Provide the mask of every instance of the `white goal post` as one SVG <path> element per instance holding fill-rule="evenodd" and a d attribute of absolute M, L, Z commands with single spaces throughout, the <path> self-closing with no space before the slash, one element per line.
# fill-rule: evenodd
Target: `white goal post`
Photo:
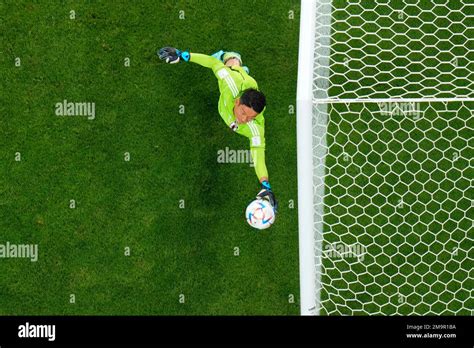
<path fill-rule="evenodd" d="M 474 7 L 468 0 L 445 1 L 383 0 L 376 2 L 353 0 L 301 0 L 297 98 L 297 148 L 300 285 L 300 315 L 473 315 L 474 304 L 469 287 L 474 260 L 472 252 L 473 238 L 468 232 L 473 223 L 474 198 L 471 187 L 474 171 L 470 165 L 474 150 L 472 143 L 474 120 L 474 32 L 471 15 Z"/>
<path fill-rule="evenodd" d="M 315 257 L 313 207 L 313 158 L 312 137 L 313 77 L 315 25 L 315 15 L 316 9 L 315 0 L 301 0 L 299 51 L 297 97 L 297 149 L 298 159 L 297 163 L 298 179 L 298 203 L 299 237 L 300 281 L 300 306 L 302 315 L 313 315 L 318 313 L 316 307 L 316 288 L 317 284 L 315 268 L 316 268 Z"/>

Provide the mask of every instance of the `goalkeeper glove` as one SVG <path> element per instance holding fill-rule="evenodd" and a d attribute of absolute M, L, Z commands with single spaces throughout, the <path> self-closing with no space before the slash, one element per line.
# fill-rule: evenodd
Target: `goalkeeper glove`
<path fill-rule="evenodd" d="M 186 51 L 181 51 L 175 48 L 171 47 L 165 47 L 160 49 L 157 53 L 160 59 L 165 61 L 166 63 L 173 64 L 178 63 L 181 59 L 187 62 L 190 60 L 190 52 Z"/>
<path fill-rule="evenodd" d="M 258 194 L 256 198 L 259 199 L 264 199 L 268 200 L 273 207 L 276 213 L 278 208 L 278 203 L 268 181 L 263 181 L 261 190 Z"/>

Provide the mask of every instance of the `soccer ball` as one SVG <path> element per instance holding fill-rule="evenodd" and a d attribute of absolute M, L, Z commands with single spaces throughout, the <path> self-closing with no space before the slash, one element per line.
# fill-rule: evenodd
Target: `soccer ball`
<path fill-rule="evenodd" d="M 249 204 L 246 210 L 246 218 L 249 225 L 257 229 L 266 229 L 270 227 L 274 223 L 275 219 L 275 212 L 273 207 L 268 200 L 264 199 L 256 199 Z"/>

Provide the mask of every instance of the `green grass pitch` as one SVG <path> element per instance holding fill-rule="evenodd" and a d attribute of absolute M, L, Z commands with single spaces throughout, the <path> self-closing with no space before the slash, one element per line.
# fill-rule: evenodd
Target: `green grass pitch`
<path fill-rule="evenodd" d="M 296 120 L 288 106 L 295 105 L 299 22 L 299 1 L 234 1 L 229 5 L 216 1 L 9 1 L 0 3 L 0 79 L 0 243 L 38 243 L 39 262 L 22 259 L 0 259 L 0 315 L 90 314 L 237 315 L 263 314 L 294 315 L 299 314 L 296 160 Z M 259 188 L 253 169 L 247 164 L 217 164 L 217 151 L 224 148 L 247 149 L 248 140 L 229 131 L 217 113 L 218 86 L 210 71 L 194 64 L 165 65 L 159 62 L 155 50 L 166 45 L 210 54 L 219 49 L 238 50 L 269 101 L 266 121 L 267 163 L 271 182 L 281 206 L 276 224 L 268 231 L 258 232 L 247 225 L 243 216 L 244 210 Z M 95 102 L 96 118 L 89 121 L 83 117 L 59 117 L 55 115 L 55 104 L 64 100 L 76 102 Z M 70 208 L 70 199 L 77 201 L 75 209 Z M 130 58 L 130 67 L 124 66 L 125 58 Z M 126 247 L 130 247 L 130 256 L 124 256 Z M 125 152 L 130 153 L 130 161 L 125 161 Z M 185 208 L 179 209 L 180 200 L 184 200 Z M 22 161 L 14 161 L 18 151 Z M 75 297 L 75 304 L 70 303 L 72 293 Z M 236 246 L 241 254 L 234 256 Z M 185 113 L 178 113 L 183 104 Z"/>

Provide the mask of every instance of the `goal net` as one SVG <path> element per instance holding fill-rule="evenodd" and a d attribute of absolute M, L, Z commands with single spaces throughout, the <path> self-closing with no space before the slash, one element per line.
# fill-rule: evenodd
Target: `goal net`
<path fill-rule="evenodd" d="M 340 315 L 472 315 L 474 309 L 473 290 L 473 198 L 472 182 L 474 87 L 474 15 L 474 3 L 466 0 L 302 0 L 298 88 L 298 177 L 300 238 L 301 314 Z"/>

